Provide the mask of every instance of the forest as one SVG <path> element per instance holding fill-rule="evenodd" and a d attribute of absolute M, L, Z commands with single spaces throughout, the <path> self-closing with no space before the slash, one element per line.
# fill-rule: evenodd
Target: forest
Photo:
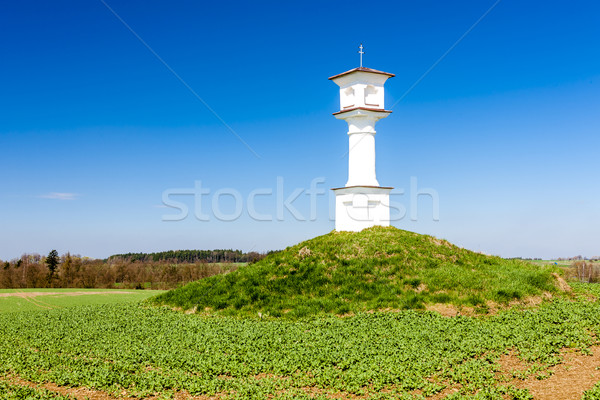
<path fill-rule="evenodd" d="M 228 250 L 218 249 L 216 250 L 180 250 L 151 253 L 132 253 L 112 255 L 107 259 L 110 261 L 118 260 L 137 261 L 149 262 L 150 261 L 163 261 L 193 263 L 199 262 L 216 263 L 245 263 L 258 261 L 264 256 L 257 252 L 251 252 L 245 253 L 239 250 Z"/>
<path fill-rule="evenodd" d="M 144 289 L 169 289 L 190 282 L 214 275 L 235 270 L 240 264 L 253 263 L 263 258 L 266 254 L 254 252 L 245 253 L 238 250 L 184 250 L 155 253 L 134 253 L 114 255 L 102 260 L 67 253 L 60 256 L 53 249 L 46 257 L 36 253 L 23 255 L 19 258 L 8 261 L 0 261 L 0 288 L 121 288 Z"/>

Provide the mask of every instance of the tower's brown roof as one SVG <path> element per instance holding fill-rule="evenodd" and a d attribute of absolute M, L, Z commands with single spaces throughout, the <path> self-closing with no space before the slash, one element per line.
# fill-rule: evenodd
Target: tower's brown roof
<path fill-rule="evenodd" d="M 358 106 L 360 107 L 354 107 L 341 110 L 332 114 L 332 115 L 336 115 L 352 111 L 359 110 L 363 110 L 375 112 L 392 113 L 392 111 L 379 108 L 364 107 Z"/>
<path fill-rule="evenodd" d="M 342 73 L 333 76 L 327 79 L 331 80 L 351 73 L 360 71 L 361 72 L 366 72 L 380 74 L 386 75 L 390 77 L 394 77 L 396 75 L 389 73 L 369 68 L 362 67 L 358 67 Z"/>

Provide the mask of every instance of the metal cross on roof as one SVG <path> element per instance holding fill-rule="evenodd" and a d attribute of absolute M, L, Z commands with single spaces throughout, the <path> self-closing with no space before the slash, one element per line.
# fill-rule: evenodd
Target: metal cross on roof
<path fill-rule="evenodd" d="M 362 42 L 359 47 L 360 50 L 358 52 L 360 55 L 360 68 L 364 67 L 363 66 L 363 54 L 366 54 L 363 51 L 363 47 Z"/>

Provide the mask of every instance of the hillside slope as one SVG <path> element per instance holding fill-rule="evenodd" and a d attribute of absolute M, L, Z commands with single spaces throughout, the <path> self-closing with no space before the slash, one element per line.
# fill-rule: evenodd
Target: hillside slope
<path fill-rule="evenodd" d="M 448 303 L 485 309 L 487 302 L 504 303 L 534 295 L 557 291 L 550 267 L 541 267 L 517 260 L 507 260 L 466 250 L 434 237 L 401 230 L 393 227 L 375 227 L 356 233 L 335 231 L 306 241 L 269 256 L 254 264 L 243 267 L 229 274 L 207 278 L 165 293 L 152 299 L 153 303 L 182 308 L 232 315 L 260 315 L 298 317 L 323 313 L 347 314 L 370 310 L 423 308 L 425 304 Z"/>

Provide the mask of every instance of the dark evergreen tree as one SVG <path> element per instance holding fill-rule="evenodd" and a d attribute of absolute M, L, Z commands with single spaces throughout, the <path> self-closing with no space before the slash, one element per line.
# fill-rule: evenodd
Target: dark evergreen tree
<path fill-rule="evenodd" d="M 51 250 L 47 257 L 46 258 L 45 262 L 48 268 L 50 277 L 51 278 L 53 277 L 59 263 L 59 256 L 56 250 Z"/>

